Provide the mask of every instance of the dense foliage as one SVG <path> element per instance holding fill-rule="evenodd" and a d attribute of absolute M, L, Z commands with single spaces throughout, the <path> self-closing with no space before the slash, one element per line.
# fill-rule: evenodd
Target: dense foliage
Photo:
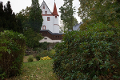
<path fill-rule="evenodd" d="M 0 33 L 0 79 L 4 79 L 3 78 L 15 76 L 20 74 L 22 69 L 23 58 L 25 51 L 25 42 L 24 38 L 25 38 L 23 35 L 16 32 L 5 30 L 5 31 Z"/>
<path fill-rule="evenodd" d="M 49 50 L 50 51 L 46 50 L 44 50 L 41 52 L 37 54 L 41 57 L 44 57 L 49 56 L 50 58 L 54 58 L 55 50 L 53 49 Z"/>
<path fill-rule="evenodd" d="M 42 12 L 39 5 L 38 0 L 32 0 L 32 5 L 29 13 L 30 13 L 29 19 L 29 23 L 31 27 L 34 31 L 39 32 L 41 30 L 42 22 L 43 22 L 42 15 L 41 16 Z"/>
<path fill-rule="evenodd" d="M 28 62 L 33 62 L 33 56 L 29 56 L 28 60 L 27 58 Z"/>
<path fill-rule="evenodd" d="M 34 31 L 33 29 L 29 28 L 26 30 L 24 30 L 24 35 L 26 38 L 26 43 L 27 47 L 32 48 L 39 47 L 40 45 L 39 40 L 43 38 L 42 37 L 41 34 Z"/>
<path fill-rule="evenodd" d="M 77 22 L 76 19 L 76 17 L 75 19 L 73 15 L 75 12 L 75 7 L 73 7 L 73 0 L 64 0 L 64 4 L 60 7 L 61 19 L 62 21 L 63 19 L 64 28 L 66 28 L 69 30 L 73 30 L 73 28 L 71 28 L 75 25 L 73 24 Z M 64 30 L 65 30 L 66 29 L 64 29 Z"/>
<path fill-rule="evenodd" d="M 43 21 L 41 13 L 42 12 L 39 6 L 38 0 L 34 0 L 33 2 L 32 0 L 32 5 L 30 7 L 26 7 L 26 9 L 22 9 L 19 13 L 16 14 L 16 17 L 20 19 L 23 27 L 23 33 L 26 38 L 26 43 L 27 47 L 32 48 L 40 47 L 41 45 L 39 42 L 39 40 L 43 39 L 42 38 L 41 34 L 39 32 L 41 29 L 42 23 Z"/>
<path fill-rule="evenodd" d="M 9 30 L 17 31 L 18 32 L 22 33 L 23 31 L 22 25 L 19 19 L 15 17 L 15 15 L 12 10 L 10 3 L 10 1 L 8 1 L 6 5 L 5 5 L 3 9 L 3 4 L 4 3 L 0 2 L 0 31 Z"/>
<path fill-rule="evenodd" d="M 69 32 L 64 35 L 63 42 L 58 44 L 55 49 L 56 52 L 54 61 L 54 65 L 53 67 L 54 71 L 60 79 L 67 80 L 108 80 L 112 79 L 117 80 L 115 79 L 120 79 L 120 61 L 119 63 L 120 57 L 120 27 L 118 26 L 114 27 L 110 25 L 105 24 L 100 22 L 100 23 L 95 24 L 92 26 L 88 25 L 86 30 L 80 31 L 73 31 Z"/>
<path fill-rule="evenodd" d="M 97 23 L 101 21 L 106 24 L 107 23 L 111 24 L 112 25 L 117 24 L 119 23 L 120 25 L 119 19 L 120 21 L 120 8 L 119 4 L 120 6 L 120 1 L 118 0 L 79 0 L 80 2 L 79 12 L 78 13 L 79 15 L 85 24 L 88 20 L 90 22 L 89 24 Z"/>
<path fill-rule="evenodd" d="M 23 30 L 23 31 L 27 29 L 28 28 L 30 28 L 29 22 L 29 18 L 30 14 L 29 12 L 31 8 L 32 7 L 28 7 L 27 5 L 26 9 L 22 9 L 19 13 L 16 14 L 16 18 L 19 18 L 22 24 Z"/>

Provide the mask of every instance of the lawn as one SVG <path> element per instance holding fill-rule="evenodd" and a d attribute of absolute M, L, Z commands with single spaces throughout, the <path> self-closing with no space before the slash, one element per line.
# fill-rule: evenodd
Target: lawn
<path fill-rule="evenodd" d="M 56 75 L 55 77 L 55 73 L 54 75 L 52 68 L 53 66 L 52 62 L 53 64 L 53 60 L 39 60 L 41 61 L 28 62 L 24 62 L 23 65 L 23 70 L 21 75 L 19 76 L 18 76 L 11 78 L 5 80 L 57 80 Z"/>

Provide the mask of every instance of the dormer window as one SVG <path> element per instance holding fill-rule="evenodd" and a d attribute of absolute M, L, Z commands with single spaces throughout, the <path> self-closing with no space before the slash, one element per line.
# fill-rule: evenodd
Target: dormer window
<path fill-rule="evenodd" d="M 45 14 L 47 14 L 47 11 L 45 11 Z"/>
<path fill-rule="evenodd" d="M 43 9 L 45 9 L 45 6 L 43 4 Z"/>

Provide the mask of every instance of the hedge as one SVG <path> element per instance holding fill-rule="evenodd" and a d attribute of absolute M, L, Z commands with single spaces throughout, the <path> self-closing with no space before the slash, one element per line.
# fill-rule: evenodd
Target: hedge
<path fill-rule="evenodd" d="M 63 40 L 63 42 L 56 45 L 55 50 L 56 52 L 53 67 L 53 69 L 56 74 L 60 79 L 65 80 L 103 80 L 116 79 L 120 79 L 120 27 L 118 26 L 114 27 L 106 24 L 100 23 L 96 23 L 98 24 L 94 24 L 94 26 L 87 26 L 86 30 L 81 31 L 74 31 L 68 32 L 64 35 Z"/>
<path fill-rule="evenodd" d="M 16 32 L 5 30 L 5 31 L 0 33 L 0 79 L 8 78 L 9 77 L 16 76 L 20 74 L 22 70 L 23 57 L 25 52 L 25 37 L 23 35 Z"/>

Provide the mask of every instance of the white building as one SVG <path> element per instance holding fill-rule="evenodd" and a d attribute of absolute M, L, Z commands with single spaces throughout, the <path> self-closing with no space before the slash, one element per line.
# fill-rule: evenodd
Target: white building
<path fill-rule="evenodd" d="M 59 16 L 57 10 L 57 8 L 55 3 L 54 1 L 53 11 L 52 13 L 44 0 L 43 1 L 40 7 L 40 8 L 42 11 L 43 22 L 40 33 L 43 34 L 41 35 L 45 37 L 43 39 L 39 41 L 40 43 L 47 42 L 53 44 L 58 43 L 62 41 L 63 36 L 62 35 L 64 34 L 59 33 Z"/>
<path fill-rule="evenodd" d="M 55 2 L 54 5 L 53 12 L 51 12 L 44 0 L 43 1 L 40 7 L 40 8 L 42 11 L 43 20 L 43 24 L 41 28 L 41 30 L 49 30 L 53 33 L 59 33 L 59 23 L 58 19 L 59 21 L 59 16 L 57 10 Z"/>

